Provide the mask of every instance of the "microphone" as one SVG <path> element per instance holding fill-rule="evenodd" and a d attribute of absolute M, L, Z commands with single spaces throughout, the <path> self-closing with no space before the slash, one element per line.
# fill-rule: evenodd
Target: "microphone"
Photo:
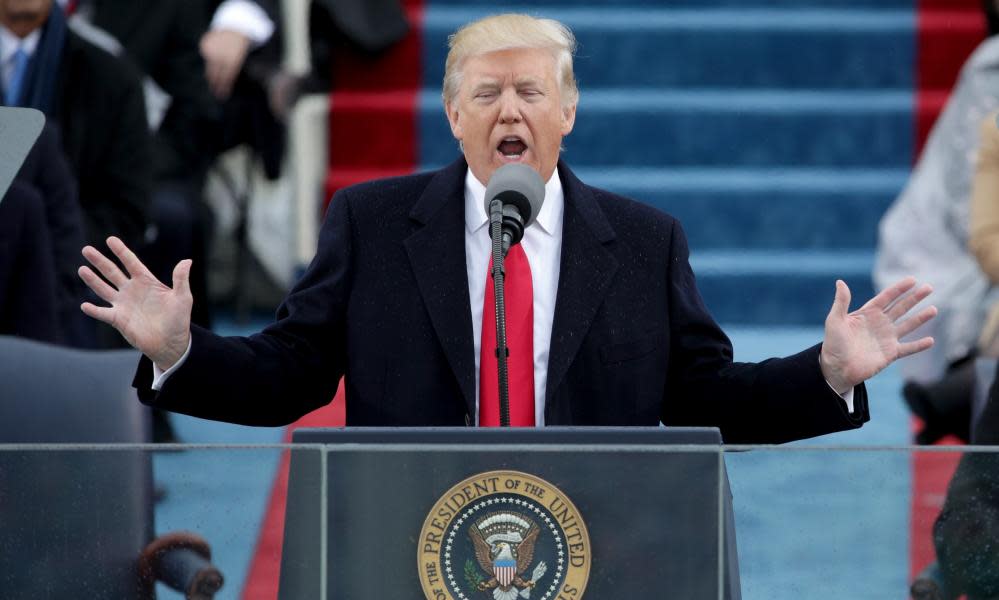
<path fill-rule="evenodd" d="M 506 255 L 510 247 L 520 242 L 523 237 L 525 228 L 535 221 L 543 203 L 545 194 L 545 186 L 539 174 L 531 167 L 517 163 L 509 163 L 497 169 L 492 176 L 487 186 L 485 196 L 485 208 L 491 223 L 500 220 L 502 235 L 502 254 Z"/>

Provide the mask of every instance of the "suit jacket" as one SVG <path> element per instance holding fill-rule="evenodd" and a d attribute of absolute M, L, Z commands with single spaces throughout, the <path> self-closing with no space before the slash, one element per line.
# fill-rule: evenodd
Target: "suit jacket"
<path fill-rule="evenodd" d="M 464 250 L 464 180 L 467 167 L 462 158 L 441 171 L 367 183 L 342 190 L 335 196 L 321 232 L 317 256 L 278 311 L 276 323 L 250 338 L 220 338 L 195 327 L 189 360 L 170 377 L 158 395 L 149 389 L 152 372 L 148 359 L 143 360 L 135 381 L 144 402 L 170 410 L 240 423 L 266 425 L 285 424 L 331 400 L 341 375 L 345 375 L 347 424 L 375 426 L 464 426 L 473 422 L 475 413 L 473 339 Z M 727 442 L 781 442 L 859 426 L 868 419 L 866 391 L 858 385 L 853 416 L 821 376 L 817 346 L 790 357 L 755 364 L 733 363 L 730 343 L 705 309 L 689 265 L 686 239 L 677 221 L 652 207 L 582 184 L 562 162 L 558 167 L 565 195 L 561 265 L 548 366 L 545 421 L 549 425 L 658 425 L 719 426 Z"/>
<path fill-rule="evenodd" d="M 205 133 L 206 127 L 219 118 L 219 108 L 208 88 L 204 64 L 199 49 L 200 38 L 206 27 L 201 7 L 187 0 L 159 0 L 155 2 L 137 2 L 133 0 L 94 0 L 91 4 L 93 25 L 113 35 L 122 45 L 128 56 L 141 71 L 153 79 L 173 99 L 159 129 L 153 137 L 153 164 L 157 177 L 187 178 L 208 168 Z"/>
<path fill-rule="evenodd" d="M 67 35 L 59 80 L 57 113 L 65 151 L 78 181 L 79 198 L 84 217 L 86 242 L 100 245 L 108 235 L 117 235 L 131 247 L 138 247 L 144 235 L 151 177 L 150 142 L 140 73 L 131 65 L 114 57 L 70 31 Z"/>

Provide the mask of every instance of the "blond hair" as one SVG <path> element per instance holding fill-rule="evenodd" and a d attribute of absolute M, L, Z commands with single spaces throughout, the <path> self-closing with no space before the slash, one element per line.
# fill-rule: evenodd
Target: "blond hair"
<path fill-rule="evenodd" d="M 547 50 L 551 52 L 556 64 L 556 76 L 560 87 L 563 108 L 577 103 L 579 94 L 573 71 L 573 58 L 576 48 L 576 41 L 571 31 L 563 24 L 553 19 L 539 18 L 523 14 L 508 13 L 486 17 L 463 26 L 449 37 L 449 51 L 446 60 L 442 94 L 444 102 L 448 103 L 456 97 L 461 84 L 464 62 L 469 58 L 492 52 L 522 48 L 534 48 Z"/>

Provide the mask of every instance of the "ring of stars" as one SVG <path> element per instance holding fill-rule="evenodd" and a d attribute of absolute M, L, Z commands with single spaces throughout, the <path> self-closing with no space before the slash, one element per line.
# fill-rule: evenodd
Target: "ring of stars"
<path fill-rule="evenodd" d="M 450 528 L 442 554 L 444 570 L 451 589 L 455 592 L 458 600 L 472 600 L 467 597 L 459 586 L 451 563 L 452 547 L 458 532 L 461 528 L 462 524 L 471 519 L 478 511 L 495 507 L 499 508 L 505 504 L 511 504 L 518 508 L 535 513 L 537 519 L 543 522 L 553 536 L 558 557 L 555 567 L 555 573 L 551 584 L 540 600 L 550 600 L 555 597 L 562 581 L 565 568 L 565 548 L 561 532 L 558 528 L 556 522 L 543 510 L 533 502 L 517 497 L 503 496 L 488 498 L 475 503 L 457 517 Z"/>

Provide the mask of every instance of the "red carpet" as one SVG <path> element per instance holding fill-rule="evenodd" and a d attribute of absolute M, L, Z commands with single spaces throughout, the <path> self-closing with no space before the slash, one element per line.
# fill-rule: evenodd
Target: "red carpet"
<path fill-rule="evenodd" d="M 275 600 L 278 596 L 278 589 L 290 455 L 286 450 L 282 455 L 274 481 L 255 552 L 248 571 L 241 598 L 245 600 Z M 331 404 L 304 417 L 286 429 L 283 442 L 290 443 L 292 430 L 301 427 L 336 427 L 343 426 L 345 421 L 345 406 L 342 382 L 341 387 Z"/>

